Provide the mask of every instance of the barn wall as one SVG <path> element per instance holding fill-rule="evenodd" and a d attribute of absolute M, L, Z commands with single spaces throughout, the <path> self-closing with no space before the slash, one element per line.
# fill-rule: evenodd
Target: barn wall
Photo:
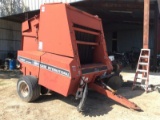
<path fill-rule="evenodd" d="M 158 33 L 157 48 L 157 53 L 160 54 L 160 34 Z M 158 31 L 160 31 L 160 20 L 159 18 L 158 25 Z"/>
<path fill-rule="evenodd" d="M 105 37 L 106 39 L 108 52 L 112 52 L 112 36 L 113 32 L 117 31 L 117 46 L 118 52 L 123 52 L 130 51 L 132 48 L 139 49 L 137 48 L 141 49 L 142 48 L 143 36 L 143 28 L 139 25 L 132 25 L 118 24 L 116 25 L 107 25 L 105 30 Z M 154 28 L 152 27 L 150 27 L 149 46 L 151 50 L 152 50 L 154 46 Z"/>
<path fill-rule="evenodd" d="M 6 58 L 8 53 L 14 53 L 12 54 L 16 55 L 17 50 L 20 49 L 21 43 L 21 24 L 19 23 L 17 23 L 9 21 L 4 20 L 0 20 L 0 59 L 4 59 Z"/>

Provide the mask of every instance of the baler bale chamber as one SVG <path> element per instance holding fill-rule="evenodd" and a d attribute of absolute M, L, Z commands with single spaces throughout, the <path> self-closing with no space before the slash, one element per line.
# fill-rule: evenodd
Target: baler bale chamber
<path fill-rule="evenodd" d="M 122 79 L 120 75 L 113 72 L 113 68 L 108 56 L 103 32 L 102 23 L 101 19 L 96 16 L 91 15 L 85 12 L 79 10 L 67 4 L 57 3 L 51 4 L 45 4 L 41 6 L 40 10 L 40 14 L 26 21 L 22 25 L 22 50 L 18 50 L 18 59 L 21 64 L 21 70 L 23 73 L 23 77 L 21 77 L 17 83 L 17 91 L 20 98 L 27 102 L 31 102 L 37 99 L 41 94 L 45 94 L 48 90 L 56 92 L 64 96 L 75 95 L 75 99 L 80 99 L 80 102 L 78 106 L 78 110 L 82 111 L 86 99 L 88 88 L 92 89 L 103 94 L 112 99 L 131 109 L 140 110 L 138 106 L 119 95 L 117 95 L 115 90 L 122 86 Z"/>

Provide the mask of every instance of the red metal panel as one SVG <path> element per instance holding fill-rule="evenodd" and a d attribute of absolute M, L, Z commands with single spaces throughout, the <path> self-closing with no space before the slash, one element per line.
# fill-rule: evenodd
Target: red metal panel
<path fill-rule="evenodd" d="M 30 50 L 34 50 L 32 51 L 38 50 L 38 40 L 37 36 L 38 38 L 38 32 L 37 34 L 38 30 L 38 26 L 37 26 L 39 23 L 39 17 L 37 16 L 35 17 L 30 19 L 26 21 L 22 24 L 22 45 L 23 45 L 22 49 L 25 51 Z"/>
<path fill-rule="evenodd" d="M 29 30 L 29 25 L 28 20 L 23 23 L 22 24 L 22 32 Z"/>
<path fill-rule="evenodd" d="M 67 16 L 66 11 L 66 5 L 64 4 L 47 4 L 42 6 L 41 7 L 40 18 L 39 35 L 39 40 L 42 41 L 43 47 L 42 51 L 51 52 L 57 54 L 73 57 L 74 57 L 74 51 L 73 53 L 72 43 L 70 35 L 70 33 Z"/>
<path fill-rule="evenodd" d="M 39 67 L 37 66 L 32 65 L 31 63 L 26 63 L 28 62 L 21 59 L 20 61 L 19 58 L 20 57 L 27 59 L 38 61 L 40 61 L 40 56 L 44 54 L 44 52 L 36 51 L 31 51 L 33 52 L 27 51 L 18 51 L 18 59 L 21 64 L 21 71 L 22 71 L 24 75 L 32 75 L 37 77 L 38 79 L 39 71 Z"/>
<path fill-rule="evenodd" d="M 37 38 L 26 36 L 24 37 L 23 38 L 23 50 L 26 51 L 33 51 L 38 50 L 38 41 L 35 39 Z"/>
<path fill-rule="evenodd" d="M 35 17 L 30 19 L 26 21 L 22 24 L 22 35 L 24 36 L 28 36 L 37 38 L 38 37 L 37 34 L 37 30 L 39 22 L 39 16 L 37 16 Z"/>
<path fill-rule="evenodd" d="M 53 72 L 57 70 L 53 69 L 55 70 L 49 70 L 42 68 L 40 68 L 39 80 L 39 84 L 40 84 L 48 88 L 65 96 L 69 95 L 68 94 L 69 88 L 71 87 L 70 84 L 71 84 L 73 75 L 69 76 L 60 75 L 59 73 Z M 70 65 L 73 61 L 73 59 L 71 58 L 64 57 L 48 53 L 44 54 L 41 58 L 41 61 L 42 63 L 47 64 L 51 66 L 56 68 L 65 70 L 69 72 L 71 75 L 71 69 Z"/>
<path fill-rule="evenodd" d="M 94 29 L 102 31 L 101 30 L 101 19 L 96 16 L 93 16 L 85 12 L 79 10 L 70 6 L 68 6 L 66 7 L 70 9 L 67 9 L 67 13 L 69 18 L 73 23 L 88 27 Z M 88 21 L 90 22 L 85 22 Z"/>

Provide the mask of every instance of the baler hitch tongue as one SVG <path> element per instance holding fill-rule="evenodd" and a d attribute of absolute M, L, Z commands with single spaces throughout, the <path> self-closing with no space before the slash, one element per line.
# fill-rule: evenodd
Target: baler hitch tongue
<path fill-rule="evenodd" d="M 138 111 L 142 111 L 140 107 L 138 107 L 135 103 L 131 102 L 127 99 L 124 97 L 120 95 L 118 95 L 109 90 L 105 89 L 101 86 L 98 85 L 94 83 L 92 83 L 89 85 L 89 89 L 90 88 L 102 94 L 115 101 L 119 103 L 128 108 Z"/>

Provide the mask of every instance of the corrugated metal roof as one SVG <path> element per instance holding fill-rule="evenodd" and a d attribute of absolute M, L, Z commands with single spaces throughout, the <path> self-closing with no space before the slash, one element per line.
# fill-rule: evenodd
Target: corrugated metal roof
<path fill-rule="evenodd" d="M 23 0 L 23 4 L 27 7 L 31 9 L 29 10 L 34 10 L 39 9 L 40 5 L 44 4 L 45 3 L 49 3 L 58 2 L 69 3 L 81 1 L 83 0 Z"/>
<path fill-rule="evenodd" d="M 82 0 L 1 0 L 0 2 L 0 6 L 1 10 L 0 13 L 0 17 L 3 17 L 16 14 L 25 12 L 30 11 L 36 10 L 40 8 L 40 4 L 41 5 L 45 3 L 61 2 L 66 3 L 71 3 L 80 1 L 84 1 Z"/>
<path fill-rule="evenodd" d="M 0 17 L 4 17 L 6 16 L 13 15 L 26 12 L 31 11 L 38 10 L 40 6 L 41 5 L 45 3 L 61 2 L 66 3 L 74 3 L 82 1 L 86 1 L 93 2 L 91 1 L 95 2 L 96 0 L 1 0 L 0 2 L 0 6 L 1 10 L 0 13 Z M 158 1 L 159 9 L 160 7 L 160 0 L 149 0 L 152 2 Z M 121 0 L 121 2 L 125 1 L 124 2 L 128 1 L 126 2 L 131 2 L 136 1 L 134 0 Z M 106 2 L 112 2 L 110 1 L 117 2 L 118 2 L 118 0 L 106 0 Z M 136 0 L 138 2 L 142 2 L 145 0 Z M 105 1 L 103 0 L 97 0 L 98 2 Z"/>

